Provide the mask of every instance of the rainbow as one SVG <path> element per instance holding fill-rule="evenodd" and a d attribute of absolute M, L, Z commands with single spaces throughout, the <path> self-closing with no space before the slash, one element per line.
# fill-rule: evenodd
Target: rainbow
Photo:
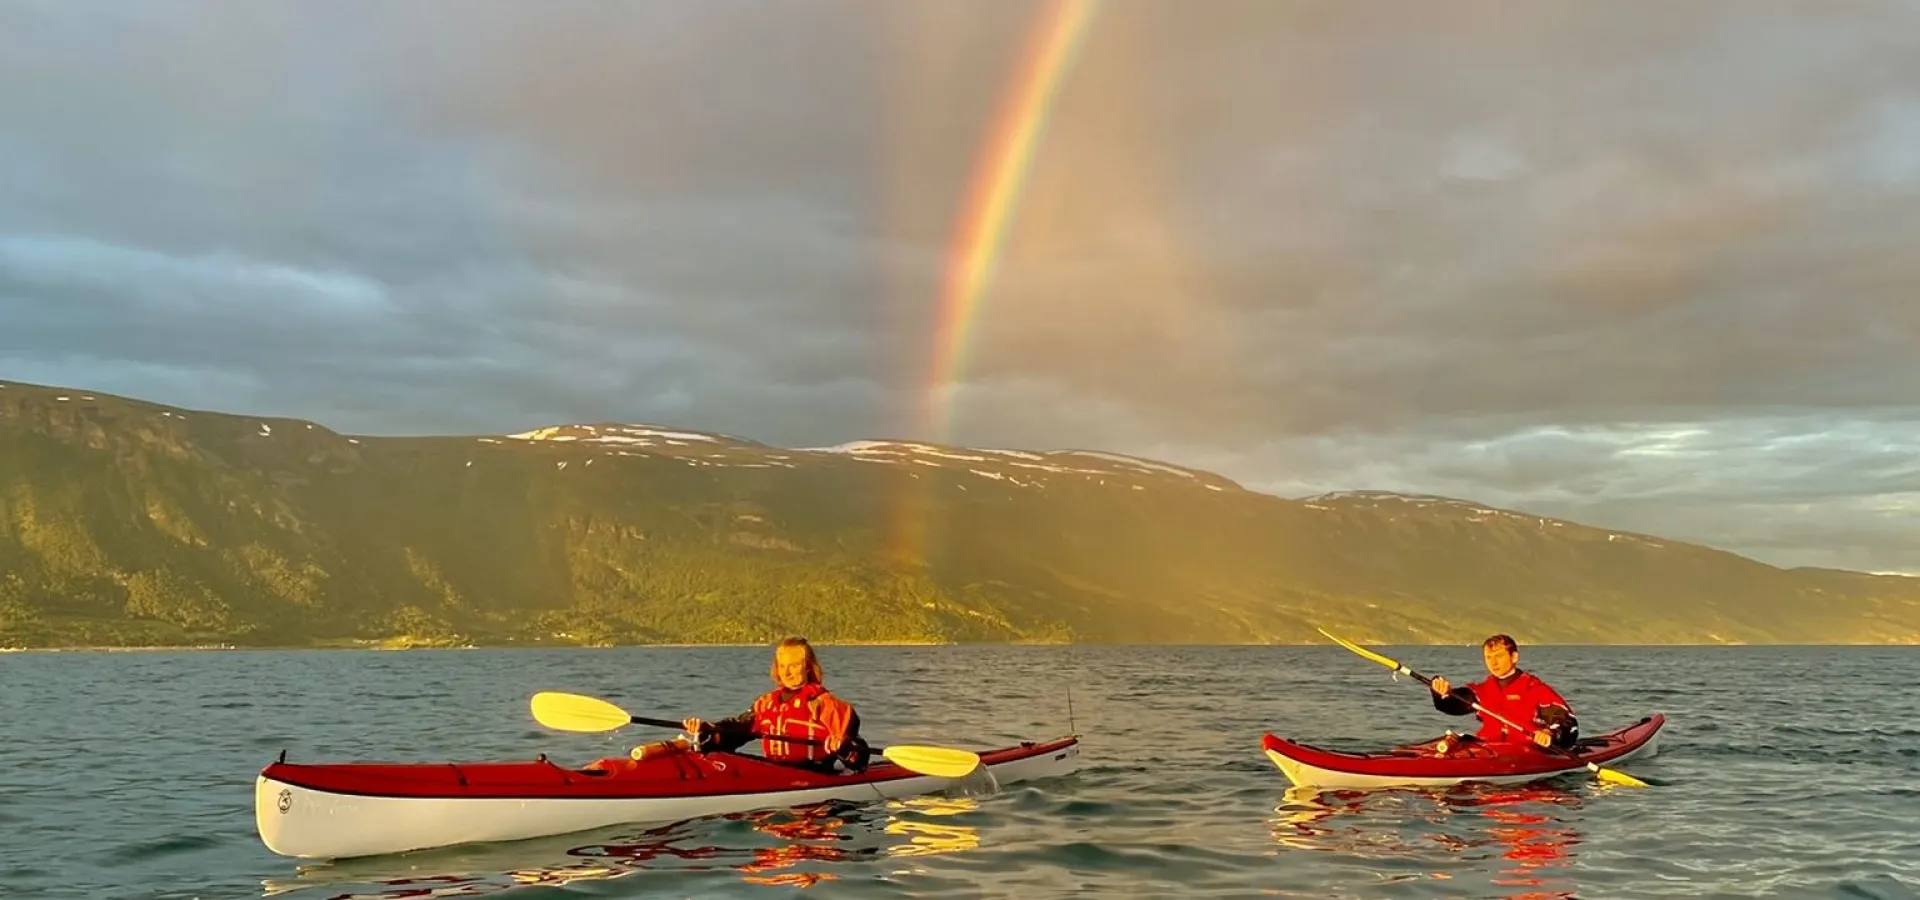
<path fill-rule="evenodd" d="M 934 339 L 913 433 L 937 443 L 950 442 L 955 402 L 972 324 L 994 276 L 998 256 L 1018 208 L 1019 201 L 1054 102 L 1096 15 L 1099 0 L 1046 0 L 1028 32 L 1026 44 L 993 117 L 987 137 L 979 152 L 950 242 L 933 330 Z M 925 488 L 906 488 L 900 493 L 890 554 L 901 561 L 924 564 L 930 545 L 928 531 L 933 510 Z"/>
<path fill-rule="evenodd" d="M 1009 82 L 978 160 L 952 237 L 934 325 L 934 339 L 916 432 L 938 443 L 949 438 L 954 404 L 971 326 L 994 275 L 999 252 L 1017 210 L 1019 199 L 1055 98 L 1093 21 L 1099 0 L 1050 0 L 1034 22 L 1014 76 Z"/>

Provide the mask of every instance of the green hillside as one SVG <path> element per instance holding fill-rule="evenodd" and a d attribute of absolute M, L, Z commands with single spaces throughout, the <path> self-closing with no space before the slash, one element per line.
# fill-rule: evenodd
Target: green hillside
<path fill-rule="evenodd" d="M 240 644 L 757 642 L 795 632 L 823 641 L 1279 642 L 1317 640 L 1316 624 L 1375 641 L 1466 642 L 1498 629 L 1537 642 L 1920 642 L 1920 579 L 1773 567 L 1713 549 L 1435 498 L 1359 492 L 1293 501 L 1248 491 L 1219 476 L 1143 460 L 1078 451 L 1024 452 L 865 441 L 827 450 L 789 450 L 728 437 L 633 425 L 571 425 L 518 436 L 350 437 L 306 421 L 193 411 L 77 390 L 0 382 L 0 646 Z"/>

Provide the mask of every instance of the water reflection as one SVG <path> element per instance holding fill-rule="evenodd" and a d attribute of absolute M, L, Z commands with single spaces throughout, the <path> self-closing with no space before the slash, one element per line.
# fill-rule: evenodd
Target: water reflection
<path fill-rule="evenodd" d="M 749 812 L 613 834 L 605 842 L 570 845 L 550 839 L 479 848 L 459 848 L 406 859 L 359 860 L 299 867 L 292 878 L 264 881 L 265 896 L 332 890 L 326 900 L 383 900 L 482 896 L 530 886 L 559 886 L 575 882 L 618 879 L 647 871 L 736 871 L 744 883 L 801 889 L 836 880 L 850 864 L 887 858 L 963 852 L 980 846 L 979 830 L 962 818 L 979 810 L 979 800 L 969 797 L 927 796 L 872 805 L 832 802 L 798 808 Z M 504 868 L 500 865 L 542 858 L 549 864 Z M 422 869 L 443 874 L 416 875 Z"/>
<path fill-rule="evenodd" d="M 1570 871 L 1581 836 L 1570 822 L 1585 802 L 1583 794 L 1549 786 L 1508 787 L 1468 785 L 1446 790 L 1323 791 L 1299 788 L 1289 789 L 1268 823 L 1272 838 L 1285 849 L 1341 853 L 1365 859 L 1430 862 L 1434 867 L 1427 877 L 1447 881 L 1462 862 L 1480 863 L 1496 857 L 1504 862 L 1490 882 L 1495 887 L 1521 890 L 1503 895 L 1518 900 L 1574 897 Z"/>
<path fill-rule="evenodd" d="M 952 798 L 922 797 L 900 801 L 889 801 L 888 808 L 892 814 L 885 829 L 886 834 L 909 837 L 908 843 L 889 846 L 887 852 L 895 856 L 916 856 L 958 852 L 977 848 L 980 843 L 978 830 L 973 826 L 958 822 L 930 821 L 939 818 L 961 815 L 979 810 L 979 801 L 968 797 Z M 906 815 L 907 811 L 918 815 Z"/>

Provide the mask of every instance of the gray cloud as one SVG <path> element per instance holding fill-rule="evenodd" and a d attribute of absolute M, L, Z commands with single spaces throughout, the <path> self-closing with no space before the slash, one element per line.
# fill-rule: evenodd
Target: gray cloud
<path fill-rule="evenodd" d="M 964 355 L 949 436 L 970 443 L 1114 449 L 1182 461 L 1287 495 L 1357 487 L 1435 492 L 1724 547 L 1773 562 L 1920 571 L 1920 306 L 1906 296 L 1920 272 L 1904 246 L 1920 226 L 1920 14 L 1901 4 L 1426 4 L 1248 3 L 1103 4 L 1047 119 Z M 1040 5 L 935 2 L 469 3 L 0 3 L 0 376 L 213 408 L 307 416 L 348 431 L 505 432 L 571 420 L 645 419 L 800 445 L 920 434 L 945 254 Z"/>

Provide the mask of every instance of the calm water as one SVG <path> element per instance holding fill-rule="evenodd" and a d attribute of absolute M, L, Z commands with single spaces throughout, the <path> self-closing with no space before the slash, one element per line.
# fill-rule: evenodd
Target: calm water
<path fill-rule="evenodd" d="M 1647 790 L 1607 788 L 1576 777 L 1547 788 L 1375 793 L 1356 799 L 1294 795 L 1257 749 L 1265 729 L 1328 745 L 1361 748 L 1425 737 L 1465 721 L 1433 713 L 1419 688 L 1337 648 L 940 648 L 824 648 L 830 684 L 860 707 L 869 739 L 985 747 L 1068 732 L 1067 687 L 1085 748 L 1079 775 L 910 803 L 873 803 L 656 826 L 630 826 L 556 838 L 310 866 L 269 854 L 252 831 L 251 779 L 283 747 L 294 760 L 590 759 L 665 733 L 633 728 L 619 736 L 546 734 L 525 713 L 529 694 L 547 688 L 608 696 L 640 715 L 732 714 L 763 688 L 768 651 L 751 648 L 367 652 L 83 653 L 0 655 L 0 897 L 549 897 L 1002 896 L 1359 897 L 1920 897 L 1920 652 L 1910 648 L 1532 648 L 1522 660 L 1570 696 L 1590 733 L 1660 710 L 1670 715 L 1660 756 L 1629 768 L 1662 784 Z M 1479 673 L 1478 648 L 1398 648 L 1414 667 L 1460 679 Z"/>

